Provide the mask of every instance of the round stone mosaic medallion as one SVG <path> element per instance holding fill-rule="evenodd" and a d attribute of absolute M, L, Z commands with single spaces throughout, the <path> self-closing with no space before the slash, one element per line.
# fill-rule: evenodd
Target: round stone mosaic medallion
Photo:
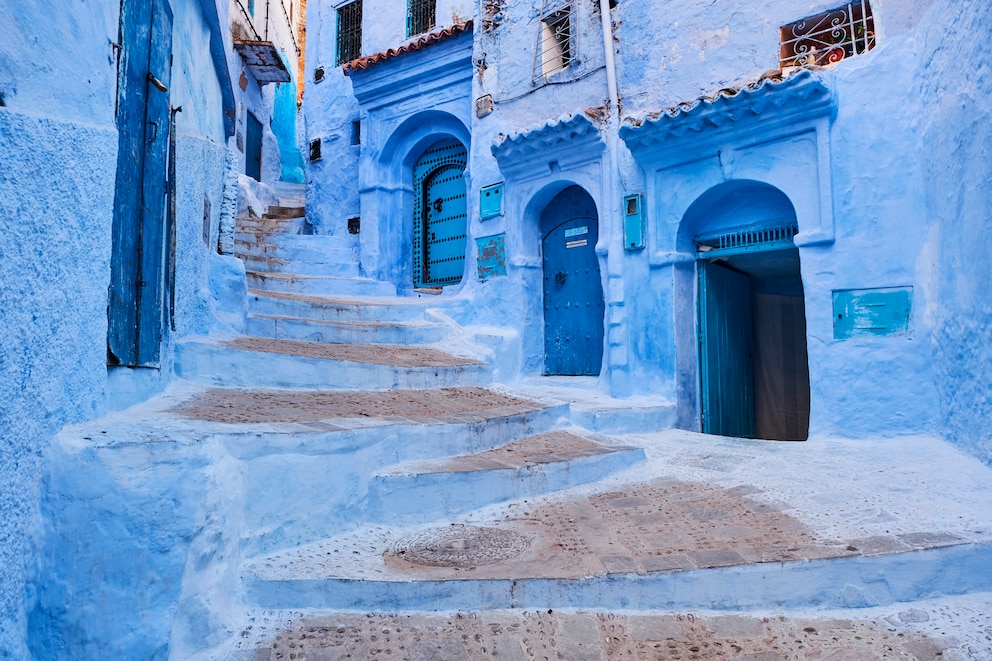
<path fill-rule="evenodd" d="M 465 526 L 460 525 L 427 530 L 407 536 L 397 541 L 393 547 L 393 553 L 398 557 L 419 565 L 442 567 L 466 568 L 496 564 L 514 558 L 528 549 L 530 545 L 528 538 L 516 532 L 487 527 Z"/>

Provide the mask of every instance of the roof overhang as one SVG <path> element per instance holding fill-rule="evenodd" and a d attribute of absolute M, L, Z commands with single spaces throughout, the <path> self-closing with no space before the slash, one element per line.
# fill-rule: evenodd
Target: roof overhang
<path fill-rule="evenodd" d="M 525 179 L 543 176 L 549 171 L 548 164 L 554 162 L 563 169 L 579 166 L 599 158 L 605 147 L 605 143 L 597 126 L 584 112 L 573 115 L 564 115 L 539 127 L 511 135 L 500 135 L 493 142 L 491 150 L 499 165 L 500 170 L 508 177 Z"/>
<path fill-rule="evenodd" d="M 247 68 L 260 85 L 271 83 L 282 83 L 291 81 L 291 76 L 278 50 L 272 41 L 235 40 L 234 45 L 235 49 L 242 57 Z"/>
<path fill-rule="evenodd" d="M 642 162 L 666 161 L 670 158 L 683 159 L 692 153 L 706 152 L 716 145 L 733 142 L 734 136 L 764 134 L 782 135 L 808 127 L 815 122 L 834 116 L 836 109 L 836 99 L 826 72 L 804 69 L 786 76 L 777 72 L 741 86 L 722 90 L 711 96 L 701 97 L 639 120 L 628 120 L 618 133 L 634 156 Z"/>

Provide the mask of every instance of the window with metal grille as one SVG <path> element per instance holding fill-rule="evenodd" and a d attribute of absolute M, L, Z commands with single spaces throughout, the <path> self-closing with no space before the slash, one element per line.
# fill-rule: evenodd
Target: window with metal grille
<path fill-rule="evenodd" d="M 362 0 L 356 0 L 337 9 L 337 65 L 349 62 L 361 56 L 362 26 Z"/>
<path fill-rule="evenodd" d="M 875 30 L 874 21 L 868 0 L 857 0 L 845 6 L 784 26 L 780 30 L 780 68 L 833 64 L 845 58 L 864 53 L 875 47 Z"/>
<path fill-rule="evenodd" d="M 407 36 L 411 36 L 429 32 L 434 28 L 436 19 L 436 0 L 408 0 L 407 17 Z"/>
<path fill-rule="evenodd" d="M 563 70 L 569 66 L 573 59 L 573 50 L 572 7 L 567 5 L 542 16 L 534 64 L 534 79 L 547 76 Z"/>

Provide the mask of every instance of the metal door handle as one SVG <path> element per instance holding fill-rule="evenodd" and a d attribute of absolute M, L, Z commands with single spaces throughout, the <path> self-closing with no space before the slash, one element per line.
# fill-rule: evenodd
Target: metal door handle
<path fill-rule="evenodd" d="M 555 276 L 555 282 L 560 285 L 564 284 L 567 278 L 567 273 L 559 271 Z"/>
<path fill-rule="evenodd" d="M 160 80 L 153 74 L 150 71 L 147 75 L 148 81 L 158 90 L 163 93 L 168 92 L 168 87 Z"/>

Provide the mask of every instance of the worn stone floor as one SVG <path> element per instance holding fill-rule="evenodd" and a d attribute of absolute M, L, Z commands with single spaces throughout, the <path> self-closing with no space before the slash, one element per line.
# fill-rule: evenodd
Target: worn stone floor
<path fill-rule="evenodd" d="M 227 346 L 240 349 L 314 358 L 403 367 L 446 367 L 480 365 L 479 361 L 469 358 L 456 356 L 439 350 L 428 347 L 364 344 L 328 344 L 250 336 L 240 336 L 227 342 Z"/>
<path fill-rule="evenodd" d="M 243 634 L 247 638 L 263 634 L 257 646 L 231 655 L 232 661 L 334 661 L 345 660 L 482 661 L 491 659 L 565 661 L 663 660 L 682 661 L 785 661 L 789 660 L 846 661 L 898 660 L 917 661 L 985 661 L 992 627 L 992 596 L 988 594 L 871 610 L 856 618 L 841 613 L 769 614 L 759 616 L 711 613 L 668 613 L 532 610 L 509 610 L 429 614 L 345 613 L 300 618 L 280 629 L 278 613 L 262 614 Z"/>

